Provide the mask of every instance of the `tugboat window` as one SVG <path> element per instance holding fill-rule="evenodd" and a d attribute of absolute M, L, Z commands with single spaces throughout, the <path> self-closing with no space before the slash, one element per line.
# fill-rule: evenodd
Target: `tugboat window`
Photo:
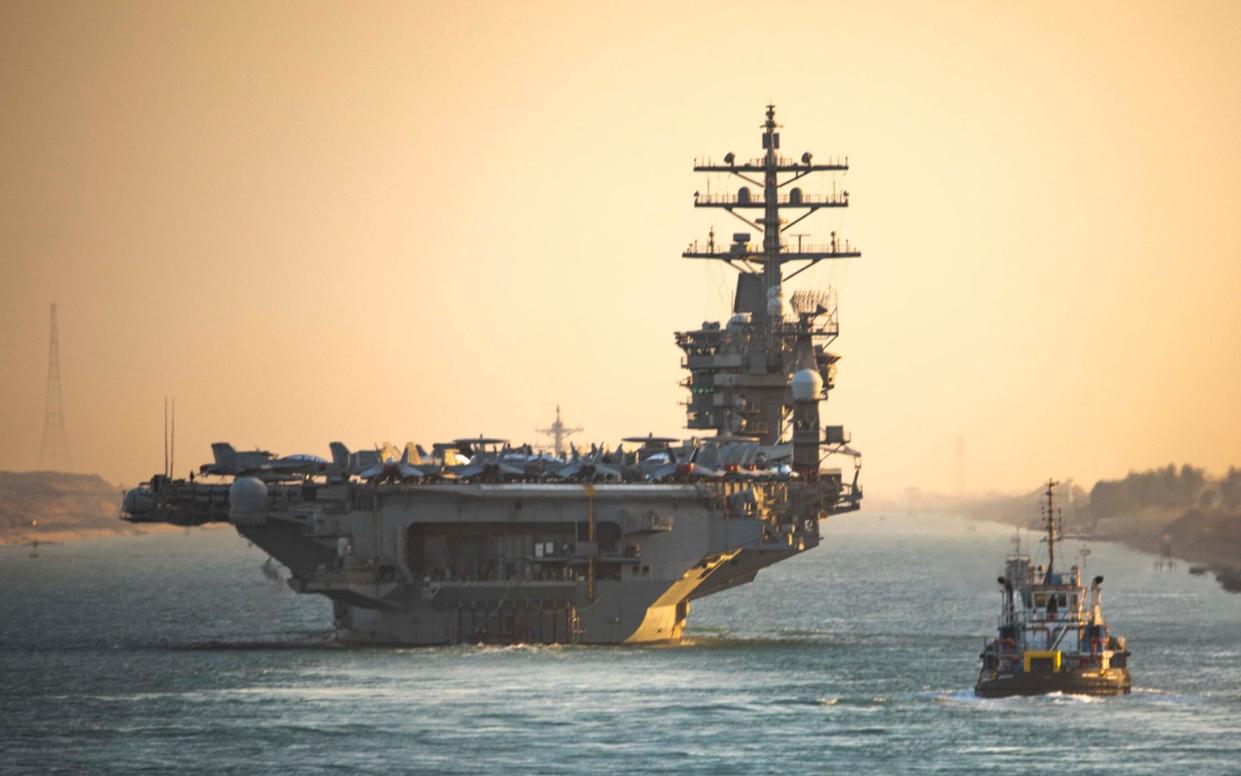
<path fill-rule="evenodd" d="M 1034 596 L 1034 604 L 1036 608 L 1045 608 L 1047 600 L 1047 595 L 1044 593 L 1036 593 Z"/>

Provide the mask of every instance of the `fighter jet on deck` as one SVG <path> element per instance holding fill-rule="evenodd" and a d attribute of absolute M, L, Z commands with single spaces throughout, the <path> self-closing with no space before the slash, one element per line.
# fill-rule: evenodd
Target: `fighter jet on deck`
<path fill-rule="evenodd" d="M 270 451 L 258 450 L 237 452 L 230 443 L 218 442 L 211 445 L 215 462 L 200 466 L 199 473 L 205 475 L 250 476 L 270 481 L 299 479 L 327 472 L 328 461 L 315 455 L 301 454 L 279 457 Z"/>

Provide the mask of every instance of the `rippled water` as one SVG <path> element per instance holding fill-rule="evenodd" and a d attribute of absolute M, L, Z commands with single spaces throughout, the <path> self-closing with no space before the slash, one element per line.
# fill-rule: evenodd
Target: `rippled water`
<path fill-rule="evenodd" d="M 1105 610 L 1133 648 L 1134 695 L 1104 700 L 1073 696 L 978 701 L 972 694 L 979 648 L 999 609 L 995 581 L 1012 534 L 1005 528 L 943 518 L 866 514 L 831 520 L 823 547 L 760 573 L 754 584 L 695 603 L 685 644 L 674 647 L 464 647 L 417 649 L 341 649 L 325 645 L 331 613 L 324 599 L 296 595 L 261 576 L 262 554 L 228 530 L 85 541 L 46 548 L 37 560 L 18 547 L 0 549 L 0 772 L 355 773 L 524 770 L 653 772 L 924 771 L 1237 773 L 1241 768 L 1241 596 L 1226 594 L 1210 578 L 1155 571 L 1150 558 L 1115 545 L 1093 545 L 1090 572 L 1106 575 Z"/>

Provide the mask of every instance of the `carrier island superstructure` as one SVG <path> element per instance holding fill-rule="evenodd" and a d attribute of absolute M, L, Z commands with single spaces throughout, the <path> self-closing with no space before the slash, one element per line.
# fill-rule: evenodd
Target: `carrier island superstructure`
<path fill-rule="evenodd" d="M 675 334 L 688 375 L 687 427 L 698 436 L 688 440 L 649 436 L 557 454 L 487 438 L 466 438 L 433 445 L 354 452 L 333 442 L 331 460 L 235 451 L 226 444 L 214 445 L 217 460 L 186 481 L 159 474 L 124 496 L 125 519 L 190 525 L 222 520 L 289 569 L 289 584 L 296 592 L 321 594 L 332 600 L 336 638 L 347 643 L 394 644 L 503 643 L 647 643 L 679 640 L 693 600 L 749 582 L 765 567 L 819 545 L 821 519 L 860 508 L 859 459 L 842 427 L 822 424 L 820 411 L 834 383 L 837 356 L 827 350 L 839 331 L 834 297 L 827 289 L 785 294 L 784 281 L 813 264 L 861 255 L 834 234 L 814 246 L 786 241 L 787 229 L 821 209 L 847 207 L 848 193 L 836 190 L 835 177 L 849 168 L 845 159 L 816 162 L 808 152 L 797 158 L 782 156 L 774 106 L 767 106 L 757 158 L 695 162 L 694 171 L 727 176 L 739 185 L 727 193 L 695 194 L 695 207 L 722 209 L 746 225 L 727 242 L 691 243 L 683 257 L 723 262 L 738 272 L 731 319 Z M 825 172 L 833 181 L 831 194 L 803 192 L 801 180 Z M 831 466 L 834 456 L 851 463 L 849 476 Z"/>

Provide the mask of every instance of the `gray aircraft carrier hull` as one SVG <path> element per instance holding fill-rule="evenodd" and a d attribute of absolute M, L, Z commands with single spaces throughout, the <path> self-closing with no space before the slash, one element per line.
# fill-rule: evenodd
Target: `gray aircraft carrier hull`
<path fill-rule="evenodd" d="M 258 480 L 240 479 L 233 488 L 229 518 L 241 534 L 291 569 L 290 585 L 299 592 L 323 594 L 333 600 L 336 637 L 347 644 L 430 645 L 461 643 L 653 643 L 679 640 L 693 599 L 750 581 L 760 569 L 819 544 L 818 520 L 840 492 L 832 483 L 737 483 L 580 485 L 576 484 L 427 484 L 376 486 L 347 483 L 317 488 L 306 501 L 289 491 L 271 492 Z"/>

